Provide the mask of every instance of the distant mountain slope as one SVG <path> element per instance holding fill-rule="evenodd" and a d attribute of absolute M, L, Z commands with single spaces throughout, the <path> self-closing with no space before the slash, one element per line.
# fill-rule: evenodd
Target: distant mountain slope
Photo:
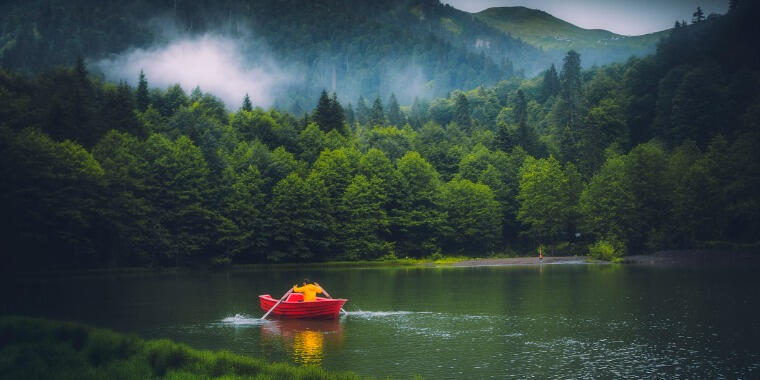
<path fill-rule="evenodd" d="M 456 9 L 437 0 L 279 0 L 275 1 L 217 0 L 194 2 L 183 0 L 143 0 L 132 2 L 112 0 L 13 0 L 0 3 L 0 67 L 29 72 L 39 72 L 56 65 L 72 65 L 79 56 L 92 63 L 137 49 L 162 49 L 178 39 L 211 34 L 240 41 L 241 53 L 249 66 L 257 61 L 271 61 L 290 75 L 279 82 L 274 105 L 298 114 L 309 108 L 322 90 L 335 91 L 344 100 L 352 101 L 360 95 L 371 99 L 378 95 L 386 99 L 394 91 L 400 102 L 409 104 L 416 96 L 428 98 L 445 95 L 452 90 L 493 84 L 516 75 L 533 76 L 553 63 L 559 63 L 568 49 L 574 48 L 581 52 L 584 66 L 626 60 L 631 54 L 642 55 L 653 52 L 657 36 L 627 38 L 603 31 L 584 30 L 542 12 L 521 8 L 499 8 L 473 14 Z M 131 74 L 125 77 L 134 82 L 137 76 Z"/>
<path fill-rule="evenodd" d="M 0 5 L 0 57 L 0 66 L 30 72 L 42 71 L 54 65 L 73 64 L 78 56 L 94 61 L 136 48 L 160 49 L 178 38 L 210 33 L 243 41 L 244 55 L 251 58 L 270 57 L 290 73 L 297 73 L 298 81 L 288 84 L 279 97 L 278 105 L 296 112 L 300 107 L 309 108 L 323 88 L 336 92 L 345 99 L 355 99 L 360 95 L 373 98 L 379 94 L 385 98 L 395 91 L 401 102 L 411 102 L 414 96 L 430 97 L 443 95 L 452 90 L 497 82 L 512 76 L 521 69 L 530 75 L 546 66 L 550 58 L 538 49 L 492 28 L 467 13 L 442 5 L 438 0 L 394 0 L 381 2 L 344 0 L 298 0 L 256 1 L 234 0 L 200 2 L 153 0 L 126 2 L 111 0 L 15 0 Z M 488 40 L 486 44 L 477 45 L 477 39 Z"/>
<path fill-rule="evenodd" d="M 547 51 L 557 51 L 563 53 L 571 49 L 579 51 L 584 59 L 584 64 L 603 64 L 626 59 L 631 55 L 643 56 L 654 52 L 658 41 L 667 34 L 668 30 L 639 36 L 626 36 L 599 29 L 585 29 L 555 17 L 543 11 L 522 7 L 498 7 L 486 9 L 475 14 L 477 18 L 491 26 Z"/>

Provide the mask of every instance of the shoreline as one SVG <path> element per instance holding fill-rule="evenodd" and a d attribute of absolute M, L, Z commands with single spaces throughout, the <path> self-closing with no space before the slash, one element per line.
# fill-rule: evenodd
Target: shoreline
<path fill-rule="evenodd" d="M 330 261 L 324 262 L 294 263 L 235 264 L 223 266 L 152 267 L 126 267 L 79 269 L 35 270 L 21 270 L 4 273 L 11 276 L 24 275 L 63 275 L 74 274 L 95 275 L 118 274 L 136 274 L 149 272 L 165 274 L 175 274 L 187 271 L 243 271 L 276 269 L 280 270 L 301 269 L 307 266 L 316 269 L 354 269 L 408 267 L 472 267 L 495 266 L 516 266 L 539 265 L 537 256 L 504 257 L 473 257 L 461 256 L 445 257 L 439 260 L 403 258 L 391 260 Z M 620 264 L 639 265 L 693 265 L 730 264 L 741 265 L 749 263 L 760 263 L 760 253 L 745 251 L 694 250 L 669 250 L 645 254 L 625 256 Z M 548 265 L 571 264 L 611 264 L 611 262 L 593 259 L 589 256 L 545 256 L 543 263 Z"/>
<path fill-rule="evenodd" d="M 525 257 L 501 258 L 488 258 L 465 260 L 450 264 L 450 266 L 465 267 L 496 266 L 510 266 L 533 265 L 538 265 L 540 264 L 536 256 L 527 256 Z M 543 264 L 593 264 L 608 263 L 601 261 L 592 261 L 589 256 L 544 256 Z"/>

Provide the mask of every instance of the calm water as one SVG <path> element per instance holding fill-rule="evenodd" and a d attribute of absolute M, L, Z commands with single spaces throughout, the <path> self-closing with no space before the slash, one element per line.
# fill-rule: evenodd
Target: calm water
<path fill-rule="evenodd" d="M 548 265 L 512 267 L 351 269 L 202 272 L 34 276 L 2 279 L 2 312 L 74 320 L 136 334 L 148 338 L 170 338 L 200 349 L 220 349 L 298 364 L 314 364 L 337 370 L 349 370 L 369 375 L 407 378 L 416 373 L 428 378 L 486 378 L 671 377 L 744 378 L 760 376 L 760 304 L 758 267 L 673 267 L 598 265 Z M 335 321 L 259 321 L 258 293 L 280 295 L 304 275 L 319 281 L 333 296 L 349 298 L 348 314 Z"/>

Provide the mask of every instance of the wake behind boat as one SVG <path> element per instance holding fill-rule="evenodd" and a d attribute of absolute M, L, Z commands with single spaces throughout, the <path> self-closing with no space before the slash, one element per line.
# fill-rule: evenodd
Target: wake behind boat
<path fill-rule="evenodd" d="M 279 300 L 273 298 L 268 294 L 259 295 L 260 305 L 261 309 L 265 311 L 271 310 L 271 314 L 286 318 L 330 319 L 336 319 L 342 307 L 347 301 L 347 299 L 338 299 L 318 297 L 313 301 L 303 302 L 303 294 L 294 293 L 290 293 L 286 299 L 281 302 L 272 310 Z"/>

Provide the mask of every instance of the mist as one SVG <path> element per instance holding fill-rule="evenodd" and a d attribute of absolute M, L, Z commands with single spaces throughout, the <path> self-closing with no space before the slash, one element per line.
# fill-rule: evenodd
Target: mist
<path fill-rule="evenodd" d="M 273 105 L 277 94 L 280 89 L 294 81 L 294 76 L 288 74 L 262 49 L 256 49 L 259 53 L 246 53 L 253 46 L 250 39 L 234 38 L 212 33 L 196 36 L 175 37 L 165 44 L 153 46 L 146 49 L 133 49 L 96 62 L 94 66 L 110 80 L 124 80 L 133 85 L 137 84 L 140 71 L 144 71 L 150 87 L 164 88 L 179 83 L 187 93 L 197 86 L 203 91 L 213 94 L 223 100 L 228 108 L 232 110 L 237 109 L 247 92 L 255 106 L 268 107 Z"/>

